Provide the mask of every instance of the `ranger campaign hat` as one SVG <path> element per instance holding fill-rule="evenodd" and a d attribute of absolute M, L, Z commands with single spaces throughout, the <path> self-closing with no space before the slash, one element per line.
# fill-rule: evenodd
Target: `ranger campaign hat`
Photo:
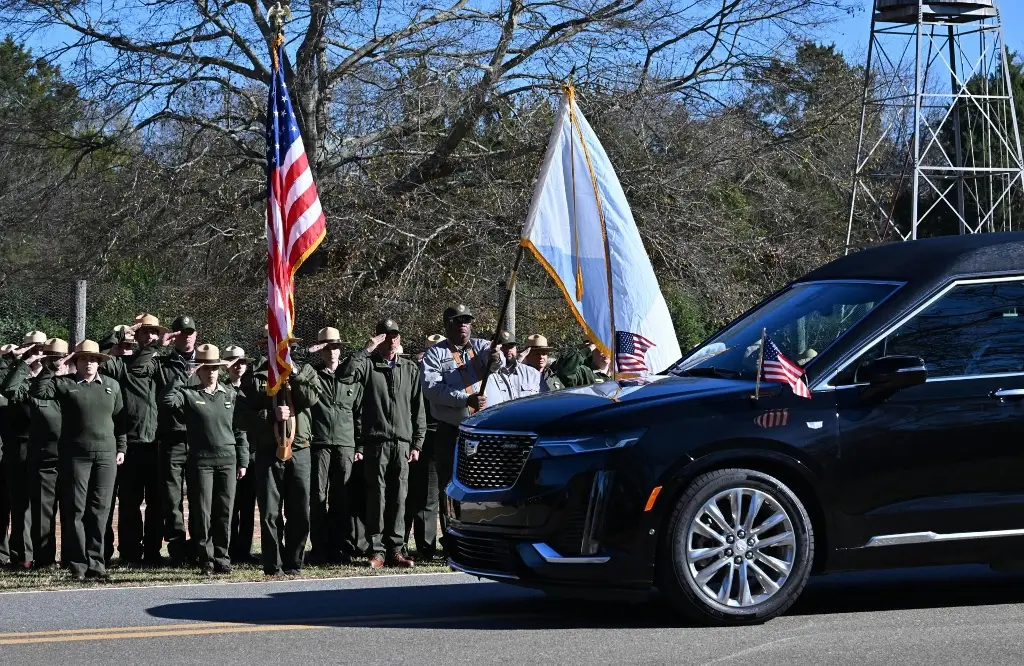
<path fill-rule="evenodd" d="M 160 335 L 166 334 L 168 332 L 166 327 L 161 326 L 158 318 L 150 314 L 144 313 L 136 317 L 135 322 L 139 330 L 147 329 L 156 331 Z"/>
<path fill-rule="evenodd" d="M 47 356 L 51 356 L 60 357 L 68 355 L 69 351 L 69 345 L 67 341 L 59 338 L 49 338 L 44 344 L 43 352 Z"/>
<path fill-rule="evenodd" d="M 220 367 L 230 365 L 230 361 L 221 359 L 219 349 L 215 345 L 209 344 L 203 344 L 196 347 L 195 358 L 195 362 L 198 367 L 209 366 L 215 366 Z"/>
<path fill-rule="evenodd" d="M 40 331 L 30 331 L 29 333 L 25 334 L 22 346 L 37 345 L 45 344 L 47 338 L 46 334 Z"/>
<path fill-rule="evenodd" d="M 93 358 L 99 362 L 108 361 L 111 357 L 107 354 L 101 353 L 100 348 L 97 342 L 90 340 L 84 340 L 75 347 L 72 357 L 81 358 Z"/>
<path fill-rule="evenodd" d="M 317 341 L 325 345 L 341 345 L 340 332 L 337 328 L 331 327 L 326 327 L 318 330 Z"/>
<path fill-rule="evenodd" d="M 426 345 L 429 347 L 438 344 L 442 342 L 446 339 L 444 335 L 438 334 L 432 334 L 426 338 Z"/>
<path fill-rule="evenodd" d="M 502 331 L 498 337 L 498 343 L 503 346 L 508 345 L 516 345 L 517 343 L 516 339 L 514 334 L 508 331 Z"/>
<path fill-rule="evenodd" d="M 378 322 L 375 328 L 375 334 L 378 335 L 393 333 L 401 334 L 401 331 L 397 323 L 391 319 L 387 319 Z"/>
<path fill-rule="evenodd" d="M 195 322 L 192 317 L 185 315 L 176 318 L 172 324 L 172 330 L 175 332 L 191 332 L 196 330 Z"/>
<path fill-rule="evenodd" d="M 0 356 L 5 356 L 9 354 L 18 348 L 18 346 L 14 344 L 6 344 L 0 347 Z"/>
<path fill-rule="evenodd" d="M 527 337 L 527 347 L 531 350 L 536 350 L 539 352 L 550 352 L 553 348 L 550 346 L 546 337 L 539 334 L 534 334 Z"/>
<path fill-rule="evenodd" d="M 235 345 L 229 345 L 224 350 L 223 355 L 223 359 L 229 363 L 234 363 L 238 361 L 242 361 L 248 364 L 252 362 L 253 358 L 247 357 L 243 348 Z"/>
<path fill-rule="evenodd" d="M 467 318 L 471 321 L 475 319 L 475 318 L 470 308 L 463 304 L 459 304 L 448 308 L 444 311 L 443 320 L 446 324 L 453 319 L 462 318 Z"/>

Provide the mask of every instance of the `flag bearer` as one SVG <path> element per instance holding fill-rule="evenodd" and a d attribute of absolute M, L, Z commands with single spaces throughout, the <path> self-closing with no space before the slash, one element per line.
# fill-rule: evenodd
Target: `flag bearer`
<path fill-rule="evenodd" d="M 62 416 L 61 436 L 58 447 L 61 493 L 62 555 L 77 580 L 88 578 L 106 579 L 104 536 L 116 475 L 116 467 L 124 462 L 126 440 L 121 389 L 115 380 L 99 375 L 99 364 L 111 358 L 100 352 L 97 342 L 86 340 L 76 346 L 72 357 L 76 375 L 46 377 L 31 385 L 29 395 L 44 400 L 54 400 L 60 405 Z M 29 374 L 28 365 L 20 363 L 13 372 Z"/>
<path fill-rule="evenodd" d="M 189 507 L 189 526 L 201 572 L 207 575 L 215 573 L 230 573 L 229 545 L 231 518 L 236 482 L 245 477 L 249 458 L 248 446 L 245 434 L 235 423 L 236 390 L 219 382 L 219 374 L 230 362 L 221 359 L 219 350 L 215 345 L 203 344 L 196 349 L 196 374 L 199 380 L 199 386 L 187 386 L 179 378 L 161 397 L 161 404 L 170 411 L 181 415 L 185 423 L 189 446 L 186 466 Z"/>
<path fill-rule="evenodd" d="M 291 408 L 285 404 L 277 405 L 267 396 L 268 366 L 262 365 L 247 380 L 243 378 L 242 385 L 248 407 L 247 420 L 265 413 L 267 418 L 259 423 L 247 422 L 247 430 L 259 429 L 263 434 L 256 452 L 254 473 L 261 526 L 261 556 L 264 573 L 269 576 L 294 575 L 300 572 L 304 563 L 305 546 L 309 535 L 310 501 L 310 472 L 311 408 L 319 401 L 322 391 L 316 372 L 310 365 L 303 365 L 288 378 L 291 391 Z M 279 446 L 274 434 L 276 428 L 289 421 L 293 416 L 295 420 L 295 435 L 291 447 Z"/>

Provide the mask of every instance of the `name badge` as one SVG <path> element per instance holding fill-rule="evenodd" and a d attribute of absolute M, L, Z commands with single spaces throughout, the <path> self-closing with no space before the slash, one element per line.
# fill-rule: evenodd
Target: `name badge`
<path fill-rule="evenodd" d="M 203 405 L 207 404 L 205 402 L 200 400 L 196 400 L 195 403 L 195 404 L 199 405 Z"/>
<path fill-rule="evenodd" d="M 107 394 L 111 394 L 112 393 L 112 389 L 108 387 L 104 389 Z"/>

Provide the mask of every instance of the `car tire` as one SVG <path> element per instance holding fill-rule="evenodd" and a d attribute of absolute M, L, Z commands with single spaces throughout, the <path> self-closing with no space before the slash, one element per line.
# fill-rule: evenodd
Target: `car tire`
<path fill-rule="evenodd" d="M 794 603 L 807 583 L 814 558 L 814 535 L 811 520 L 799 498 L 781 481 L 767 474 L 751 469 L 722 469 L 703 474 L 694 480 L 679 499 L 668 522 L 659 557 L 659 587 L 686 618 L 700 624 L 730 626 L 762 623 L 780 615 Z M 739 502 L 739 519 L 733 508 Z"/>

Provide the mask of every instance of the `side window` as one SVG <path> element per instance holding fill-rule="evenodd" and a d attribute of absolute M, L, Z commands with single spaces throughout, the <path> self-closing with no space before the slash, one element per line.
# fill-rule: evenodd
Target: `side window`
<path fill-rule="evenodd" d="M 836 378 L 835 385 L 856 384 L 855 371 L 861 363 L 886 355 L 905 355 L 921 357 L 925 362 L 931 379 L 1012 373 L 1024 373 L 1024 282 L 993 282 L 991 283 L 959 285 L 863 354 L 860 359 Z"/>

